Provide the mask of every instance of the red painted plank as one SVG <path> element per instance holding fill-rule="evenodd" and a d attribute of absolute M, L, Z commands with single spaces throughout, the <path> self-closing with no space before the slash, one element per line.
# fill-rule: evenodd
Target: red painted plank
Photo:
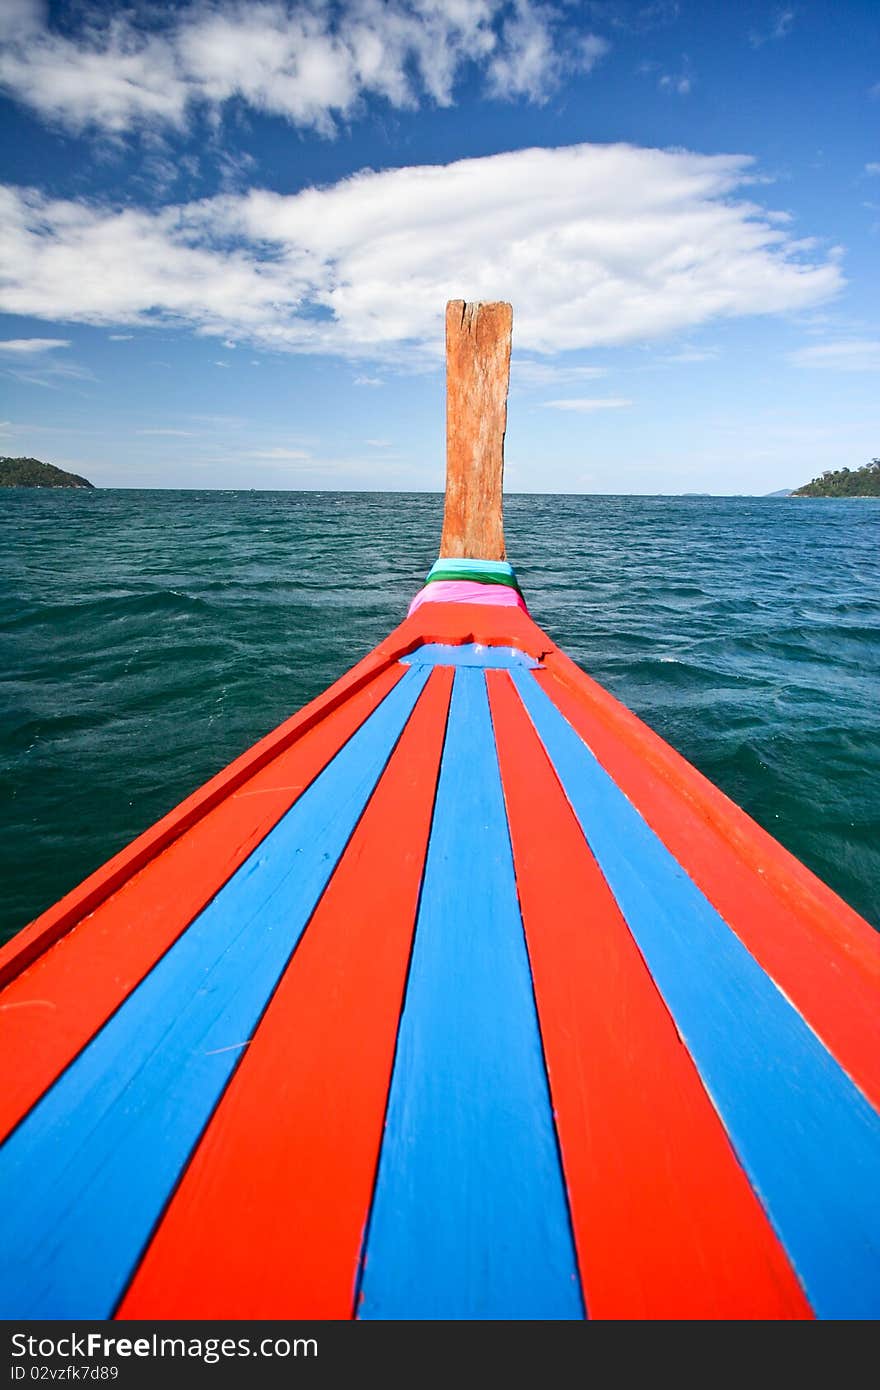
<path fill-rule="evenodd" d="M 491 605 L 432 602 L 423 605 L 390 634 L 383 647 L 400 655 L 423 643 L 447 643 L 455 645 L 467 643 L 515 647 L 537 658 L 554 649 L 552 641 L 521 608 L 501 608 Z"/>
<path fill-rule="evenodd" d="M 220 888 L 399 679 L 403 668 L 387 668 L 244 782 L 141 869 L 18 975 L 0 995 L 0 1139 L 11 1129 L 84 1046 Z"/>
<path fill-rule="evenodd" d="M 394 754 L 152 1242 L 116 1315 L 123 1318 L 281 1317 L 338 1319 L 351 1317 L 358 1260 L 374 1180 L 452 682 L 451 670 L 434 671 Z"/>
<path fill-rule="evenodd" d="M 633 939 L 585 841 L 544 750 L 506 672 L 489 672 L 487 677 L 523 915 L 587 1309 L 593 1318 L 807 1318 L 812 1315 L 796 1277 L 752 1190 Z"/>
<path fill-rule="evenodd" d="M 536 677 L 592 751 L 711 903 L 875 1106 L 880 1104 L 880 935 L 751 819 L 646 726 L 558 653 Z"/>

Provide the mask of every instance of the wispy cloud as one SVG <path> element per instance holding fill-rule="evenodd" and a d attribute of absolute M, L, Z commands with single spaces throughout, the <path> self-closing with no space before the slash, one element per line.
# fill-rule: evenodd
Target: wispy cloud
<path fill-rule="evenodd" d="M 46 363 L 26 369 L 7 369 L 7 374 L 22 384 L 52 390 L 61 390 L 75 383 L 95 381 L 93 374 L 86 369 L 70 364 L 63 368 Z"/>
<path fill-rule="evenodd" d="M 610 397 L 606 398 L 582 398 L 562 399 L 544 402 L 545 408 L 582 413 L 587 413 L 595 411 L 628 407 L 634 403 L 631 399 L 618 397 Z"/>
<path fill-rule="evenodd" d="M 67 349 L 71 345 L 68 339 L 33 337 L 29 338 L 0 340 L 0 361 L 3 373 L 25 385 L 33 385 L 49 389 L 58 389 L 73 382 L 94 381 L 94 375 L 89 369 L 74 361 L 56 356 L 58 351 Z"/>
<path fill-rule="evenodd" d="M 872 176 L 876 175 L 880 175 L 880 162 L 870 162 L 865 165 L 865 173 Z"/>
<path fill-rule="evenodd" d="M 662 361 L 674 364 L 695 364 L 717 359 L 719 354 L 717 349 L 698 349 L 684 348 L 677 352 L 663 355 Z"/>
<path fill-rule="evenodd" d="M 597 22 L 620 31 L 641 34 L 673 24 L 680 18 L 680 5 L 677 0 L 657 0 L 641 5 L 633 5 L 630 0 L 581 0 Z"/>
<path fill-rule="evenodd" d="M 199 333 L 280 350 L 333 353 L 367 361 L 417 362 L 441 343 L 440 314 L 447 298 L 506 299 L 517 286 L 517 349 L 535 355 L 654 339 L 725 317 L 806 309 L 831 297 L 844 283 L 838 261 L 787 230 L 752 201 L 736 201 L 737 188 L 755 185 L 750 158 L 614 146 L 583 145 L 554 150 L 536 149 L 441 165 L 362 173 L 331 186 L 288 196 L 261 189 L 151 211 L 55 199 L 17 187 L 0 188 L 0 311 L 50 320 L 124 326 L 187 323 Z M 365 370 L 356 383 L 373 386 L 382 379 Z"/>
<path fill-rule="evenodd" d="M 610 46 L 600 35 L 583 36 L 566 24 L 565 7 L 528 0 L 286 0 L 187 0 L 177 5 L 126 8 L 86 6 L 72 12 L 64 29 L 45 24 L 41 4 L 24 0 L 4 0 L 0 26 L 0 85 L 43 117 L 79 131 L 94 129 L 118 136 L 137 128 L 182 129 L 199 110 L 215 117 L 232 99 L 329 136 L 357 113 L 365 97 L 378 98 L 394 108 L 452 104 L 456 85 L 469 74 L 480 73 L 492 97 L 543 102 L 565 72 L 590 72 Z M 153 178 L 169 187 L 176 174 L 153 155 Z"/>
<path fill-rule="evenodd" d="M 813 344 L 791 353 L 789 360 L 796 366 L 837 371 L 880 371 L 880 340 L 870 339 L 849 339 L 829 343 Z"/>
<path fill-rule="evenodd" d="M 658 78 L 658 87 L 663 91 L 683 96 L 689 95 L 692 89 L 693 83 L 692 77 L 686 73 L 675 75 L 664 73 Z"/>
<path fill-rule="evenodd" d="M 146 436 L 189 437 L 193 437 L 193 431 L 171 428 L 149 428 L 136 431 L 137 435 Z"/>
<path fill-rule="evenodd" d="M 501 25 L 500 41 L 488 64 L 488 88 L 491 95 L 508 99 L 522 97 L 539 104 L 546 100 L 565 74 L 575 72 L 589 73 L 611 49 L 610 43 L 599 35 L 571 36 L 567 43 L 560 43 L 552 7 L 516 0 L 511 14 Z"/>
<path fill-rule="evenodd" d="M 246 452 L 245 457 L 265 462 L 289 462 L 312 461 L 312 455 L 307 451 L 300 449 L 294 449 L 282 447 L 275 447 L 262 450 L 254 450 Z"/>
<path fill-rule="evenodd" d="M 750 30 L 748 38 L 752 48 L 759 48 L 767 43 L 781 40 L 785 38 L 791 33 L 796 15 L 794 8 L 787 7 L 775 10 L 773 14 L 768 28 L 760 30 Z"/>
<path fill-rule="evenodd" d="M 133 336 L 132 334 L 117 333 L 117 334 L 108 334 L 109 341 L 114 341 L 118 342 L 123 341 L 128 341 L 132 340 Z"/>
<path fill-rule="evenodd" d="M 251 421 L 245 417 L 225 414 L 213 414 L 193 413 L 184 417 L 203 426 L 222 431 L 242 429 L 251 425 Z"/>
<path fill-rule="evenodd" d="M 511 385 L 538 388 L 554 385 L 574 384 L 607 376 L 607 368 L 587 365 L 574 365 L 525 359 L 514 356 L 511 365 Z"/>
<path fill-rule="evenodd" d="M 688 55 L 683 55 L 681 64 L 677 72 L 666 70 L 655 60 L 645 60 L 640 63 L 636 70 L 639 75 L 652 78 L 656 81 L 657 88 L 664 93 L 685 96 L 689 95 L 694 85 L 694 80 Z"/>
<path fill-rule="evenodd" d="M 612 46 L 608 40 L 596 34 L 588 34 L 579 38 L 575 51 L 574 60 L 579 70 L 589 73 L 610 51 Z"/>
<path fill-rule="evenodd" d="M 27 338 L 25 339 L 14 339 L 0 340 L 0 353 L 20 357 L 42 354 L 54 350 L 67 348 L 71 345 L 69 340 L 50 338 Z"/>

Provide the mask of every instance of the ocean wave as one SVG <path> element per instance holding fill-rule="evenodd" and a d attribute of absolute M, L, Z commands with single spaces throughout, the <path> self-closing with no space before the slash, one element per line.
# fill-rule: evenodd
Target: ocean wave
<path fill-rule="evenodd" d="M 433 495 L 100 492 L 0 500 L 0 539 L 5 561 L 0 587 L 0 778 L 4 803 L 0 872 L 10 887 L 0 931 L 16 928 L 360 658 L 399 622 L 437 552 L 443 498 Z M 662 734 L 863 913 L 880 923 L 880 757 L 876 691 L 880 688 L 880 510 L 841 502 L 813 507 L 753 499 L 512 497 L 505 502 L 508 548 L 534 617 L 571 656 Z"/>

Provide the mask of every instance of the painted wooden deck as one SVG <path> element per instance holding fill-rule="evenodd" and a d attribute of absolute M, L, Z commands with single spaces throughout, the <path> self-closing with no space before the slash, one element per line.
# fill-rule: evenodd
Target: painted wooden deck
<path fill-rule="evenodd" d="M 0 1183 L 3 1226 L 2 1317 L 584 1318 L 875 1318 L 880 1312 L 880 1045 L 880 942 L 871 928 L 661 740 L 561 654 L 523 609 L 516 586 L 489 574 L 480 580 L 499 602 L 428 600 L 347 677 L 197 793 L 0 952 Z"/>

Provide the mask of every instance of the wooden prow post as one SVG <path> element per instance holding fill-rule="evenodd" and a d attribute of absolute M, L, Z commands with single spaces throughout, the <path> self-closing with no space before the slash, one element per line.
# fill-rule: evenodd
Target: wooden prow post
<path fill-rule="evenodd" d="M 503 454 L 506 425 L 513 310 L 508 302 L 469 303 L 457 299 L 446 304 L 447 409 L 447 468 L 444 520 L 439 556 L 499 560 L 505 559 L 502 500 Z"/>

